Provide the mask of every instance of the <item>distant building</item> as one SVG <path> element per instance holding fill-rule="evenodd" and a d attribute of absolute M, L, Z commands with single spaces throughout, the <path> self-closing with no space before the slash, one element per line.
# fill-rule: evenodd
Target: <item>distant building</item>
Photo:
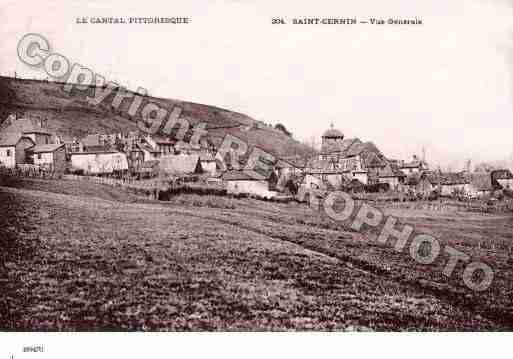
<path fill-rule="evenodd" d="M 168 137 L 156 135 L 147 135 L 145 138 L 146 143 L 155 151 L 159 152 L 162 156 L 166 155 L 175 154 L 174 146 L 176 141 Z"/>
<path fill-rule="evenodd" d="M 389 162 L 373 142 L 363 142 L 357 138 L 345 138 L 341 131 L 334 128 L 332 123 L 330 130 L 329 128 L 322 136 L 322 144 L 320 154 L 318 158 L 321 161 L 328 161 L 333 172 L 342 173 L 345 180 L 357 180 L 362 183 L 367 184 L 380 183 L 379 173 L 390 173 L 393 171 Z M 395 182 L 395 177 L 392 176 L 390 181 Z"/>
<path fill-rule="evenodd" d="M 128 161 L 126 156 L 124 153 L 116 151 L 96 151 L 92 152 L 83 152 L 71 153 L 71 166 L 73 170 L 81 170 L 86 174 L 91 174 L 95 175 L 102 174 L 108 174 L 128 170 Z"/>
<path fill-rule="evenodd" d="M 409 175 L 423 172 L 429 170 L 427 163 L 421 159 L 420 159 L 415 155 L 413 155 L 412 160 L 413 161 L 407 162 L 403 162 L 399 163 L 399 166 L 401 170 L 405 175 Z"/>
<path fill-rule="evenodd" d="M 163 173 L 173 175 L 186 175 L 199 174 L 203 173 L 203 169 L 201 164 L 199 155 L 189 155 L 182 154 L 176 155 L 164 156 L 160 158 L 159 163 L 159 170 Z"/>
<path fill-rule="evenodd" d="M 139 175 L 141 177 L 153 177 L 158 175 L 159 171 L 159 161 L 157 160 L 152 160 L 154 161 L 150 161 L 144 162 L 139 166 L 135 169 L 135 173 Z"/>
<path fill-rule="evenodd" d="M 2 130 L 2 133 L 18 133 L 26 137 L 29 137 L 36 144 L 50 144 L 54 142 L 53 139 L 54 135 L 50 131 L 44 127 L 45 122 L 41 120 L 39 121 L 31 119 L 10 117 L 10 122 L 8 126 Z"/>
<path fill-rule="evenodd" d="M 312 160 L 307 165 L 304 171 L 305 174 L 303 182 L 308 188 L 324 188 L 327 186 L 338 188 L 346 181 L 346 177 L 350 175 L 349 171 L 344 172 L 337 167 L 336 163 L 330 160 Z"/>
<path fill-rule="evenodd" d="M 442 173 L 438 174 L 438 180 L 440 191 L 441 196 L 450 196 L 455 192 L 466 193 L 470 193 L 470 179 L 464 173 L 460 172 L 455 173 L 452 172 L 448 173 Z"/>
<path fill-rule="evenodd" d="M 491 174 L 479 173 L 473 173 L 471 176 L 470 182 L 468 186 L 467 194 L 473 197 L 479 197 L 486 196 L 492 194 L 495 189 L 496 189 L 492 182 L 492 178 Z"/>
<path fill-rule="evenodd" d="M 24 136 L 21 132 L 9 132 L 0 134 L 0 165 L 10 168 L 14 168 L 18 164 L 27 163 L 26 150 L 31 147 L 35 146 L 35 142 L 29 137 Z"/>
<path fill-rule="evenodd" d="M 399 189 L 399 186 L 403 183 L 406 176 L 396 165 L 392 164 L 388 164 L 383 170 L 379 172 L 378 177 L 378 183 L 388 183 L 391 189 L 395 190 Z"/>
<path fill-rule="evenodd" d="M 49 168 L 57 172 L 63 173 L 65 169 L 66 165 L 66 152 L 64 144 L 44 144 L 40 145 L 36 145 L 26 150 L 27 157 L 31 158 L 29 161 L 34 164 L 42 167 Z"/>
<path fill-rule="evenodd" d="M 140 143 L 136 144 L 135 148 L 130 152 L 134 153 L 131 155 L 135 159 L 139 159 L 143 162 L 151 161 L 159 159 L 161 157 L 162 153 L 160 150 L 152 147 L 148 144 L 143 142 L 144 143 Z"/>
<path fill-rule="evenodd" d="M 272 170 L 267 177 L 254 171 L 237 170 L 239 171 L 228 171 L 223 174 L 222 178 L 226 185 L 227 192 L 230 194 L 243 194 L 254 195 L 266 198 L 272 198 L 278 195 L 276 191 L 271 190 L 272 186 L 276 184 L 277 178 Z"/>
<path fill-rule="evenodd" d="M 498 170 L 492 171 L 491 176 L 492 176 L 492 180 L 497 182 L 497 185 L 505 189 L 513 190 L 513 175 L 510 170 L 505 169 L 501 169 L 503 170 Z"/>

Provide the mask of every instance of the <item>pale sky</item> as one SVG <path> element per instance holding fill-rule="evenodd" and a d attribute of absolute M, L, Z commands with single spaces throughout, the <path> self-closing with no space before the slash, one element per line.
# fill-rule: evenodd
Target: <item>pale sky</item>
<path fill-rule="evenodd" d="M 140 86 L 148 89 L 151 95 L 213 105 L 244 113 L 256 119 L 273 124 L 281 122 L 299 139 L 319 136 L 332 122 L 347 136 L 375 142 L 388 157 L 408 159 L 425 147 L 428 161 L 457 168 L 469 157 L 475 161 L 513 160 L 513 1 L 455 0 L 394 0 L 310 1 L 302 5 L 296 1 L 120 1 L 0 1 L 0 74 L 12 76 L 14 69 L 22 77 L 46 78 L 42 70 L 31 70 L 16 57 L 16 46 L 23 35 L 32 32 L 41 34 L 48 39 L 53 50 L 133 90 Z M 75 25 L 75 18 L 83 16 L 185 16 L 192 19 L 189 25 Z M 418 17 L 425 23 L 421 26 L 395 25 L 291 25 L 293 17 L 357 18 L 362 21 L 372 17 Z M 272 17 L 288 18 L 289 25 L 271 25 Z"/>

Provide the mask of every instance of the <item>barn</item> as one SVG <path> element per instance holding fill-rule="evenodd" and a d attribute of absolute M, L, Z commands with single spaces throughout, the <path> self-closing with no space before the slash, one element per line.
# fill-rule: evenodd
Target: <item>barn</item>
<path fill-rule="evenodd" d="M 128 162 L 125 154 L 117 151 L 106 151 L 83 152 L 71 153 L 71 165 L 73 170 L 80 170 L 87 174 L 110 174 L 117 172 L 128 170 Z"/>
<path fill-rule="evenodd" d="M 276 191 L 271 190 L 273 185 L 277 180 L 277 176 L 272 172 L 267 176 L 262 175 L 254 171 L 248 171 L 241 170 L 237 171 L 228 171 L 223 174 L 222 178 L 226 185 L 227 192 L 230 194 L 244 194 L 253 195 L 266 198 L 272 198 L 278 195 Z"/>

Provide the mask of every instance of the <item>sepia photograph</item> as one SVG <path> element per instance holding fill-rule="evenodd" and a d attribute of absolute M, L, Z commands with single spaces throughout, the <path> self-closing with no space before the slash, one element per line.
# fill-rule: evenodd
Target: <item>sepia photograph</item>
<path fill-rule="evenodd" d="M 58 333 L 88 333 L 106 341 L 111 335 L 127 345 L 133 333 L 152 340 L 174 338 L 172 333 L 194 333 L 191 346 L 238 338 L 244 332 L 267 337 L 270 344 L 286 331 L 297 344 L 331 337 L 343 341 L 355 336 L 377 346 L 383 333 L 398 333 L 397 345 L 433 333 L 475 333 L 466 339 L 469 345 L 485 331 L 500 337 L 513 330 L 513 4 L 512 0 L 385 1 L 316 2 L 228 0 L 170 1 L 52 1 L 40 2 L 0 0 L 0 340 L 13 346 L 0 349 L 5 358 L 52 357 L 50 346 L 66 345 Z M 45 345 L 46 335 L 56 335 L 54 343 Z M 219 341 L 199 334 L 220 334 Z"/>

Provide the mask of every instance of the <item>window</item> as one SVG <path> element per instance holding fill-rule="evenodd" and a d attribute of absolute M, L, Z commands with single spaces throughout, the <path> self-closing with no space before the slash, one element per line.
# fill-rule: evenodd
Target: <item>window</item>
<path fill-rule="evenodd" d="M 40 160 L 42 159 L 42 154 L 40 153 L 37 154 L 37 159 Z"/>
<path fill-rule="evenodd" d="M 8 149 L 6 152 L 6 156 L 9 157 L 11 156 L 11 150 Z"/>

